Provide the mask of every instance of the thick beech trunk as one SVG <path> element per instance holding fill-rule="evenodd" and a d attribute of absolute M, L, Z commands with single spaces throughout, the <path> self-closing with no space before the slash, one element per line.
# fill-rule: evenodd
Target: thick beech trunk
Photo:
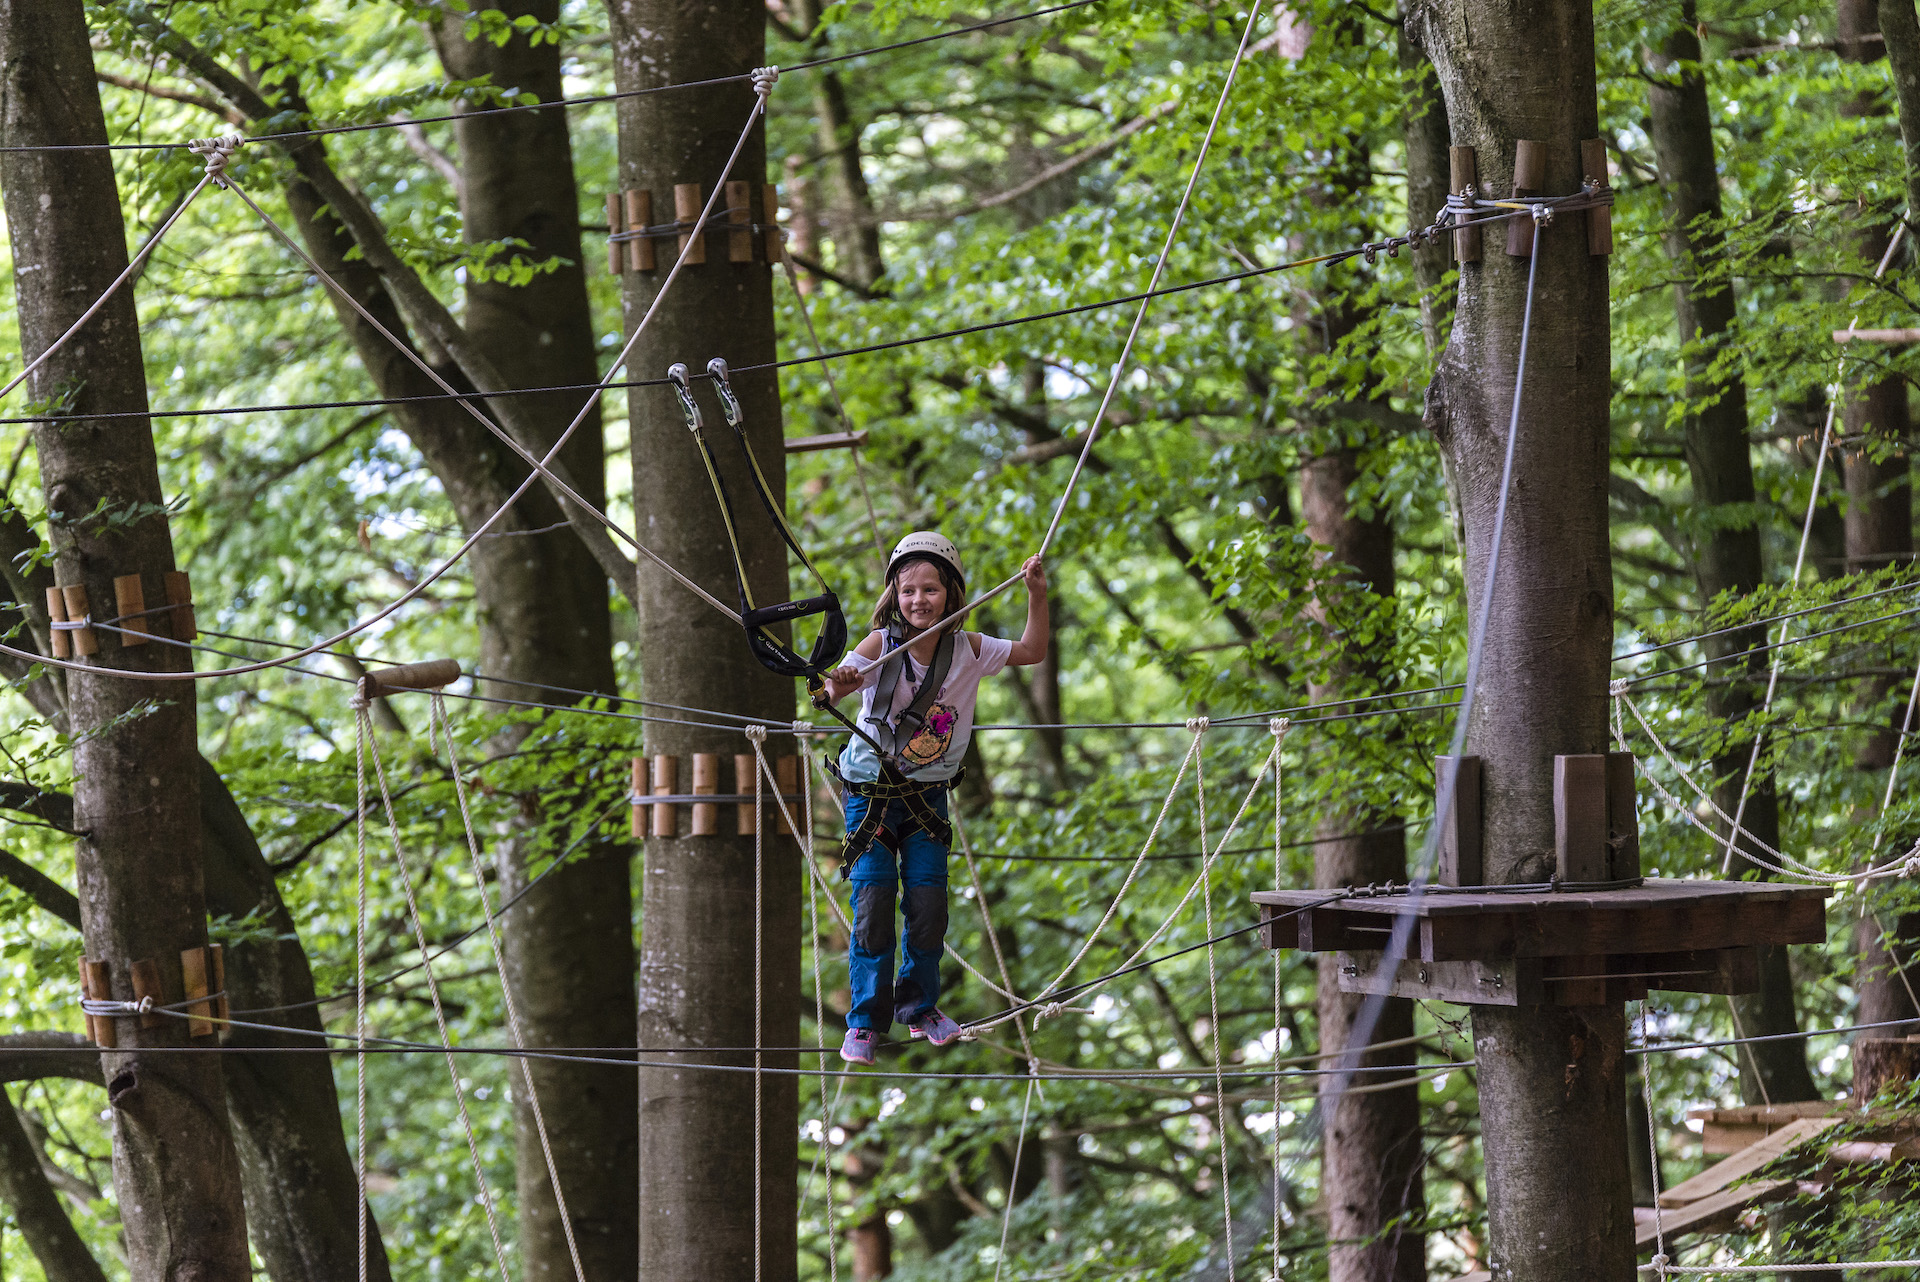
<path fill-rule="evenodd" d="M 180 952 L 208 943 L 202 878 L 194 694 L 191 683 L 154 684 L 114 677 L 112 669 L 182 670 L 185 652 L 162 644 L 126 647 L 118 634 L 101 630 L 98 655 L 67 681 L 76 780 L 77 882 L 87 956 L 107 962 L 113 998 L 133 999 L 130 966 L 149 960 L 159 969 L 163 1003 L 184 998 Z M 38 370 L 27 388 L 35 402 L 64 404 L 60 420 L 35 427 L 35 438 L 59 580 L 84 586 L 95 618 L 112 613 L 115 577 L 138 574 L 148 601 L 164 601 L 164 573 L 176 569 L 150 427 L 144 422 L 89 419 L 88 414 L 148 409 L 136 309 L 130 290 L 116 294 L 80 335 Z M 147 1029 L 139 1018 L 117 1018 L 118 1050 L 102 1053 L 113 1131 L 114 1177 L 131 1270 L 136 1278 L 246 1282 L 249 1270 L 239 1162 L 229 1129 L 218 1061 L 208 1056 L 142 1054 L 143 1048 L 187 1046 L 187 1024 L 174 1018 Z M 107 151 L 9 151 L 0 156 L 0 183 L 16 265 L 15 282 L 22 350 L 29 358 L 44 353 L 128 264 L 121 205 Z M 0 135 L 7 147 L 99 147 L 107 141 L 82 7 L 71 0 L 10 0 L 0 6 Z"/>
<path fill-rule="evenodd" d="M 792 843 L 768 829 L 757 901 L 754 839 L 730 834 L 648 839 L 645 857 L 639 987 L 641 1044 L 664 1047 L 793 1047 L 799 1034 L 801 869 Z M 640 1071 L 640 1249 L 642 1277 L 726 1280 L 755 1277 L 755 1076 L 699 1070 L 700 1061 L 752 1065 L 751 1053 L 673 1055 L 674 1067 Z M 639 571 L 641 676 L 647 697 L 787 724 L 793 715 L 793 686 L 757 665 L 740 629 L 649 564 Z M 635 504 L 643 539 L 689 576 L 729 599 L 733 573 L 719 505 L 670 391 L 636 390 L 630 401 Z M 751 91 L 737 83 L 624 99 L 620 106 L 620 187 L 651 189 L 658 210 L 676 183 L 698 183 L 704 196 L 725 178 L 758 186 L 765 178 L 764 129 L 758 125 L 733 173 L 721 172 L 750 114 Z M 632 377 L 657 378 L 676 360 L 699 372 L 716 355 L 738 370 L 775 359 L 771 269 L 764 262 L 732 263 L 725 233 L 707 239 L 706 263 L 686 267 L 632 352 Z M 662 84 L 741 75 L 764 61 L 764 13 L 757 0 L 609 0 L 617 88 L 625 93 Z M 795 1077 L 761 1078 L 759 1278 L 775 1282 L 796 1276 L 797 1099 Z M 789 593 L 784 551 L 752 496 L 748 473 L 707 382 L 694 383 L 740 522 L 742 550 L 758 601 L 777 602 Z M 734 376 L 751 443 L 776 495 L 785 492 L 778 382 L 764 371 Z M 647 752 L 732 754 L 748 750 L 737 734 L 668 722 L 648 726 Z M 669 239 L 659 243 L 660 269 L 626 276 L 624 300 L 629 329 L 655 300 L 677 248 Z M 755 913 L 762 925 L 759 1026 L 756 1030 Z M 768 753 L 793 753 L 793 739 L 774 735 Z M 766 1067 L 792 1067 L 793 1054 L 767 1054 Z"/>
<path fill-rule="evenodd" d="M 577 385 L 598 380 L 567 112 L 552 110 L 467 117 L 456 123 L 465 238 L 474 243 L 516 238 L 529 260 L 560 263 L 522 285 L 469 282 L 464 327 L 474 343 L 515 386 Z M 634 1044 L 635 1022 L 629 846 L 601 841 L 502 918 L 507 974 L 526 1041 L 535 1046 L 616 1046 Z M 479 604 L 494 623 L 482 662 L 495 694 L 562 704 L 574 700 L 521 682 L 614 692 L 607 577 L 570 530 L 496 540 L 495 558 L 518 562 Z M 630 1276 L 638 1264 L 635 1220 L 637 1124 L 624 1074 L 605 1068 L 536 1060 L 532 1074 L 586 1277 Z M 566 1239 L 530 1101 L 515 1089 L 520 1254 L 529 1282 L 574 1277 Z M 560 45 L 516 35 L 503 44 L 465 37 L 466 15 L 452 14 L 434 30 L 440 55 L 449 76 L 512 86 L 550 101 L 563 96 Z M 597 407 L 561 456 L 585 498 L 602 506 L 605 493 L 603 440 Z M 584 402 L 580 392 L 521 399 L 523 412 L 544 449 L 564 431 Z M 503 897 L 519 892 L 550 847 L 522 838 L 501 841 L 496 855 Z M 552 24 L 559 19 L 559 0 L 518 0 L 502 10 Z M 515 747 L 531 728 L 519 727 L 500 748 Z"/>
<path fill-rule="evenodd" d="M 1649 74 L 1650 133 L 1668 203 L 1666 248 L 1676 267 L 1675 308 L 1680 342 L 1686 346 L 1687 397 L 1695 404 L 1686 420 L 1686 455 L 1701 532 L 1694 541 L 1695 572 L 1703 604 L 1727 593 L 1744 596 L 1762 582 L 1760 530 L 1751 515 L 1741 518 L 1738 508 L 1752 509 L 1756 498 L 1750 454 L 1746 390 L 1742 378 L 1714 375 L 1713 364 L 1733 337 L 1736 318 L 1734 286 L 1721 275 L 1724 239 L 1715 224 L 1722 211 L 1709 105 L 1692 0 L 1686 0 Z M 1779 847 L 1779 807 L 1772 771 L 1756 770 L 1748 781 L 1751 742 L 1732 745 L 1714 760 L 1715 801 L 1749 833 L 1735 844 L 1743 852 L 1758 851 L 1752 840 Z M 1756 1104 L 1816 1098 L 1802 1042 L 1792 1039 L 1749 1044 L 1740 1057 L 1744 1097 Z M 1786 948 L 1764 948 L 1759 992 L 1731 1000 L 1741 1034 L 1755 1036 L 1794 1032 L 1798 1027 Z M 1755 654 L 1740 663 L 1753 680 L 1716 682 L 1707 687 L 1707 707 L 1714 717 L 1737 722 L 1757 708 L 1768 657 Z M 1709 639 L 1705 644 L 1711 656 L 1738 654 L 1766 644 L 1764 629 L 1753 628 Z M 1742 857 L 1738 866 L 1770 875 Z"/>
<path fill-rule="evenodd" d="M 1607 262 L 1588 253 L 1583 216 L 1565 216 L 1538 237 L 1538 279 L 1504 539 L 1466 751 L 1483 759 L 1485 877 L 1491 883 L 1546 881 L 1554 869 L 1553 756 L 1607 751 L 1612 592 L 1607 512 L 1609 368 Z M 1489 1259 L 1502 1282 L 1626 1282 L 1634 1276 L 1633 1220 L 1625 1130 L 1623 1010 L 1610 1006 L 1474 1008 L 1489 1216 Z M 1546 148 L 1545 193 L 1571 193 L 1581 187 L 1580 142 L 1598 135 L 1592 12 L 1587 5 L 1536 1 L 1424 0 L 1410 14 L 1415 33 L 1438 71 L 1455 142 L 1474 146 L 1485 190 L 1511 192 L 1516 141 L 1540 140 Z M 1486 581 L 1520 346 L 1530 260 L 1506 255 L 1504 233 L 1485 235 L 1484 262 L 1463 264 L 1455 324 L 1428 398 L 1428 418 L 1449 458 L 1464 518 L 1467 600 L 1478 603 Z"/>

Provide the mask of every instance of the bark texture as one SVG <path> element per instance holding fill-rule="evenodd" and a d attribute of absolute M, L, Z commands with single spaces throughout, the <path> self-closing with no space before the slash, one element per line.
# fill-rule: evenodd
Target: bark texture
<path fill-rule="evenodd" d="M 1612 596 L 1607 510 L 1609 331 L 1606 259 L 1588 255 L 1583 218 L 1565 216 L 1538 237 L 1538 279 L 1506 526 L 1466 751 L 1483 759 L 1485 876 L 1492 883 L 1545 881 L 1555 868 L 1551 760 L 1556 754 L 1605 752 Z M 1474 1008 L 1489 1214 L 1489 1261 L 1502 1282 L 1624 1282 L 1634 1276 L 1633 1222 L 1624 1115 L 1624 1015 L 1619 1006 Z M 1454 141 L 1478 148 L 1478 173 L 1489 192 L 1510 192 L 1517 140 L 1540 140 L 1546 147 L 1545 193 L 1577 192 L 1581 183 L 1579 143 L 1598 134 L 1593 26 L 1590 6 L 1542 1 L 1422 0 L 1409 17 L 1440 78 Z M 1477 603 L 1485 586 L 1518 360 L 1529 259 L 1506 255 L 1501 235 L 1488 235 L 1483 262 L 1463 265 L 1454 328 L 1428 398 L 1428 417 L 1448 458 L 1462 508 L 1468 601 Z"/>
<path fill-rule="evenodd" d="M 74 1228 L 42 1168 L 42 1154 L 27 1133 L 12 1103 L 0 1098 L 0 1201 L 4 1201 L 48 1282 L 105 1282 L 105 1274 Z"/>
<path fill-rule="evenodd" d="M 556 110 L 465 117 L 456 122 L 464 233 L 469 242 L 522 241 L 521 255 L 551 267 L 522 285 L 477 280 L 467 286 L 464 326 L 475 347 L 515 386 L 576 385 L 598 381 L 593 319 L 588 304 L 567 112 Z M 600 841 L 501 919 L 507 977 L 527 1042 L 537 1046 L 613 1046 L 633 1044 L 635 1024 L 629 847 Z M 496 695 L 569 703 L 522 681 L 615 693 L 607 576 L 570 529 L 497 540 L 494 560 L 513 562 L 480 607 L 495 623 L 483 662 Z M 600 1067 L 529 1061 L 582 1266 L 588 1277 L 630 1275 L 638 1264 L 635 1222 L 637 1123 L 622 1075 Z M 520 1254 L 530 1282 L 574 1277 L 567 1241 L 530 1101 L 515 1089 Z M 560 45 L 517 34 L 503 44 L 464 37 L 465 15 L 449 14 L 434 31 L 441 60 L 450 76 L 512 86 L 550 102 L 563 96 Z M 562 453 L 572 479 L 595 505 L 604 504 L 604 449 L 597 407 Z M 583 393 L 518 398 L 543 453 L 582 409 Z M 525 837 L 501 841 L 496 858 L 503 897 L 518 893 L 550 850 Z M 551 24 L 559 19 L 559 0 L 516 0 L 502 11 Z M 499 749 L 515 748 L 531 728 L 521 727 Z M 519 480 L 526 472 L 518 460 L 504 459 Z"/>
<path fill-rule="evenodd" d="M 245 1027 L 231 1030 L 226 1044 L 246 1051 L 222 1057 L 226 1096 L 240 1159 L 252 1244 L 274 1282 L 328 1282 L 358 1275 L 358 1193 L 354 1164 L 343 1129 L 339 1097 L 328 1057 L 306 1053 L 322 1029 L 313 977 L 295 925 L 243 813 L 210 763 L 197 757 L 208 911 L 237 920 L 253 915 L 262 928 L 227 948 L 226 973 L 230 1004 L 239 1020 L 286 1027 L 285 1034 Z M 378 1224 L 369 1220 L 368 1282 L 386 1282 L 390 1269 Z M 266 1047 L 288 1048 L 288 1054 L 262 1053 Z"/>
<path fill-rule="evenodd" d="M 1424 1220 L 1423 1155 L 1417 1087 L 1323 1097 L 1325 1117 L 1322 1188 L 1327 1208 L 1331 1282 L 1422 1282 L 1426 1276 L 1424 1234 L 1406 1225 Z M 1316 594 L 1323 608 L 1329 597 L 1350 591 L 1392 597 L 1395 585 L 1393 530 L 1384 512 L 1365 517 L 1356 513 L 1350 495 L 1362 476 L 1360 450 L 1344 446 L 1307 461 L 1300 472 L 1301 509 L 1312 542 L 1327 549 Z M 1316 826 L 1314 886 L 1331 887 L 1406 880 L 1407 868 L 1404 833 L 1370 831 L 1391 825 L 1396 816 L 1382 809 L 1362 808 L 1328 812 Z M 1340 991 L 1336 953 L 1318 956 L 1317 1012 L 1321 1053 L 1331 1055 L 1347 1047 L 1365 997 Z M 1312 702 L 1348 697 L 1372 684 L 1365 661 L 1346 657 L 1325 680 L 1309 685 Z M 1371 1041 L 1394 1041 L 1412 1036 L 1413 1002 L 1387 998 L 1370 1030 Z M 1409 1045 L 1364 1055 L 1360 1063 L 1370 1066 L 1414 1063 L 1416 1048 Z M 1362 1080 L 1375 1086 L 1393 1080 L 1388 1074 L 1368 1075 Z M 1368 835 L 1326 840 L 1357 831 Z"/>
<path fill-rule="evenodd" d="M 180 951 L 208 943 L 202 877 L 194 697 L 192 683 L 152 684 L 113 676 L 112 669 L 178 670 L 184 652 L 158 643 L 129 648 L 103 629 L 90 669 L 68 678 L 68 708 L 75 749 L 78 893 L 87 955 L 108 962 L 113 998 L 133 999 L 129 968 L 138 960 L 156 963 L 166 1003 L 183 998 Z M 148 407 L 139 331 L 131 292 L 121 292 L 28 382 L 32 398 L 65 406 L 60 419 L 34 429 L 59 582 L 85 586 L 94 617 L 110 617 L 116 576 L 139 574 L 148 601 L 165 600 L 163 573 L 176 569 L 149 425 L 88 418 L 89 413 L 144 412 Z M 199 1282 L 247 1282 L 249 1268 L 239 1163 L 230 1133 L 218 1061 L 209 1056 L 141 1054 L 143 1048 L 188 1045 L 185 1020 L 142 1029 L 138 1018 L 117 1019 L 119 1050 L 102 1054 L 112 1118 L 114 1177 L 134 1277 Z M 15 261 L 37 269 L 15 273 L 22 351 L 30 357 L 44 353 L 128 264 L 120 201 L 107 151 L 0 154 L 0 182 Z M 0 6 L 0 136 L 7 147 L 100 146 L 107 141 L 83 11 L 77 0 L 10 0 Z"/>
<path fill-rule="evenodd" d="M 801 869 L 792 843 L 767 830 L 762 886 L 756 895 L 754 839 L 730 835 L 648 839 L 643 880 L 643 938 L 639 965 L 640 1039 L 646 1046 L 793 1046 L 799 1030 Z M 642 1277 L 742 1279 L 755 1276 L 753 1169 L 756 1077 L 677 1067 L 641 1071 L 640 1252 Z M 793 717 L 793 687 L 756 664 L 740 629 L 649 565 L 639 571 L 641 676 L 647 697 L 741 714 L 779 726 Z M 726 596 L 733 573 L 720 509 L 670 391 L 637 390 L 630 401 L 635 500 L 642 539 L 689 576 Z M 698 183 L 705 195 L 724 177 L 758 186 L 765 179 L 765 132 L 757 125 L 733 173 L 721 173 L 753 105 L 749 87 L 738 83 L 621 100 L 620 186 L 653 190 L 656 210 L 675 183 Z M 688 265 L 633 350 L 634 377 L 657 377 L 675 360 L 701 371 L 712 356 L 725 357 L 735 370 L 775 358 L 771 270 L 765 263 L 729 263 L 727 235 L 709 235 L 705 264 Z M 764 12 L 756 0 L 609 0 L 618 90 L 743 74 L 764 61 Z M 760 1278 L 773 1282 L 796 1276 L 797 1092 L 794 1076 L 761 1078 Z M 707 384 L 698 383 L 723 475 L 737 503 L 742 549 L 758 601 L 785 600 L 789 588 L 783 549 L 751 495 L 748 473 Z M 732 380 L 745 408 L 748 437 L 776 494 L 785 493 L 778 383 L 763 371 Z M 737 753 L 746 749 L 736 734 L 656 722 L 648 728 L 648 753 Z M 627 275 L 623 300 L 630 332 L 655 300 L 676 246 L 664 240 L 658 271 Z M 755 913 L 764 931 L 756 1039 Z M 767 1067 L 794 1065 L 791 1054 L 767 1054 Z M 791 753 L 791 740 L 775 736 L 768 752 Z M 711 1058 L 750 1066 L 750 1053 Z"/>
<path fill-rule="evenodd" d="M 1693 560 L 1701 601 L 1710 602 L 1724 594 L 1745 595 L 1761 585 L 1763 569 L 1748 432 L 1747 395 L 1742 378 L 1715 375 L 1712 364 L 1736 338 L 1736 290 L 1723 271 L 1724 238 L 1716 225 L 1723 208 L 1694 3 L 1685 0 L 1649 72 L 1650 135 L 1667 201 L 1666 249 L 1676 268 L 1675 309 L 1691 407 L 1685 423 L 1685 449 L 1695 503 Z M 1742 854 L 1759 850 L 1754 841 L 1779 847 L 1779 803 L 1771 771 L 1759 769 L 1747 780 L 1752 744 L 1733 743 L 1714 760 L 1715 802 L 1747 832 L 1735 845 Z M 1753 1104 L 1816 1098 L 1802 1042 L 1790 1039 L 1749 1044 L 1741 1056 L 1743 1095 Z M 1786 948 L 1763 948 L 1760 991 L 1730 1000 L 1744 1035 L 1790 1034 L 1798 1025 Z M 1735 723 L 1758 708 L 1768 657 L 1757 653 L 1740 662 L 1750 680 L 1710 684 L 1705 698 L 1713 716 Z M 1753 627 L 1705 641 L 1709 656 L 1741 654 L 1766 644 L 1765 629 Z M 1736 867 L 1769 876 L 1743 856 Z"/>

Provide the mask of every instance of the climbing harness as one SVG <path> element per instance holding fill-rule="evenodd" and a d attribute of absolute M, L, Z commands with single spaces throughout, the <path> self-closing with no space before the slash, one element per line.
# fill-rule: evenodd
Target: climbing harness
<path fill-rule="evenodd" d="M 688 428 L 697 445 L 720 507 L 734 566 L 741 606 L 739 619 L 755 657 L 768 670 L 789 677 L 816 677 L 837 663 L 847 647 L 847 624 L 838 598 L 801 545 L 771 489 L 746 438 L 743 407 L 731 387 L 727 362 L 716 356 L 707 367 L 721 401 L 725 417 L 748 464 L 754 488 L 781 537 L 823 589 L 817 596 L 763 606 L 755 605 L 740 545 L 735 512 L 704 431 L 704 418 L 691 392 L 687 367 L 679 362 L 669 368 L 668 378 L 679 401 Z M 815 615 L 825 616 L 809 654 L 804 658 L 770 631 L 771 626 Z"/>

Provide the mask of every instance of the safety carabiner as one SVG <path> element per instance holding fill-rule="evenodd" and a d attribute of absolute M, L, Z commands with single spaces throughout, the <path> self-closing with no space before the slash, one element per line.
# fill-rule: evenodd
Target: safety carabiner
<path fill-rule="evenodd" d="M 728 425 L 738 430 L 744 422 L 744 411 L 730 384 L 729 377 L 729 367 L 724 358 L 715 357 L 707 364 L 707 372 L 714 381 Z"/>
<path fill-rule="evenodd" d="M 704 425 L 701 412 L 691 392 L 688 379 L 688 371 L 685 364 L 676 362 L 668 369 L 667 376 L 679 401 L 687 428 L 697 435 L 701 433 Z"/>

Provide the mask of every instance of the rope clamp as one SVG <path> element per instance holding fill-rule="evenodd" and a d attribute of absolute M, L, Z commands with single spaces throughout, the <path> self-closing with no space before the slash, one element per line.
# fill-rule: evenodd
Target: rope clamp
<path fill-rule="evenodd" d="M 729 366 L 724 358 L 715 357 L 707 364 L 707 372 L 713 380 L 722 405 L 727 424 L 738 430 L 744 422 L 744 413 L 742 405 L 731 387 Z"/>
<path fill-rule="evenodd" d="M 1554 211 L 1551 205 L 1536 203 L 1531 206 L 1531 214 L 1536 227 L 1543 228 L 1551 226 L 1554 219 Z"/>
<path fill-rule="evenodd" d="M 686 425 L 689 431 L 697 435 L 701 433 L 704 425 L 701 412 L 691 392 L 686 364 L 677 362 L 669 368 L 667 375 L 680 405 Z"/>
<path fill-rule="evenodd" d="M 192 153 L 204 157 L 207 175 L 218 186 L 229 189 L 232 184 L 226 176 L 226 170 L 235 150 L 247 140 L 237 132 L 210 138 L 190 139 L 187 149 Z"/>

